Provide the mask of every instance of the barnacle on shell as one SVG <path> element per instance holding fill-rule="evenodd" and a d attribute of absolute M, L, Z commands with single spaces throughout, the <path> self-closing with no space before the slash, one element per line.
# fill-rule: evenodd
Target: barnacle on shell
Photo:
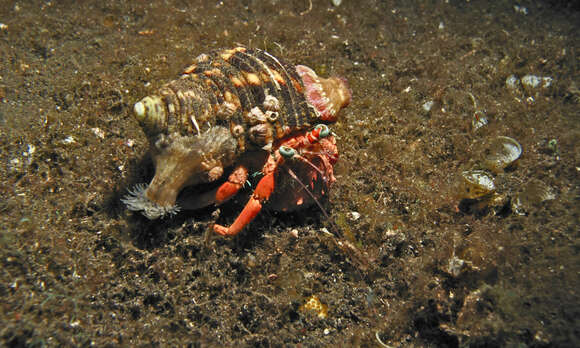
<path fill-rule="evenodd" d="M 217 179 L 225 167 L 233 165 L 239 156 L 248 151 L 259 151 L 272 149 L 272 144 L 296 132 L 309 129 L 313 124 L 336 121 L 338 111 L 350 103 L 351 93 L 345 80 L 338 78 L 320 78 L 310 67 L 290 65 L 262 50 L 237 47 L 232 49 L 220 50 L 200 55 L 184 71 L 181 77 L 164 85 L 153 94 L 142 99 L 133 106 L 134 114 L 148 137 L 155 166 L 155 175 L 148 187 L 135 188 L 124 200 L 130 210 L 142 211 L 146 217 L 155 218 L 176 212 L 176 197 L 184 187 L 209 182 Z"/>

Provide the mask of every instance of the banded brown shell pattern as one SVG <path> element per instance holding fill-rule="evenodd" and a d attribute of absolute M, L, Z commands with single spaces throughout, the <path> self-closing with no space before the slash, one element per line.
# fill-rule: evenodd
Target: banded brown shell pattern
<path fill-rule="evenodd" d="M 182 77 L 164 85 L 158 92 L 164 102 L 156 107 L 164 107 L 166 116 L 151 131 L 187 134 L 194 134 L 216 125 L 226 126 L 238 141 L 239 151 L 244 152 L 248 144 L 262 147 L 295 131 L 311 127 L 317 120 L 316 112 L 308 104 L 304 95 L 304 87 L 300 77 L 294 67 L 262 50 L 239 47 L 233 49 L 216 51 L 198 56 L 193 64 L 186 68 Z"/>

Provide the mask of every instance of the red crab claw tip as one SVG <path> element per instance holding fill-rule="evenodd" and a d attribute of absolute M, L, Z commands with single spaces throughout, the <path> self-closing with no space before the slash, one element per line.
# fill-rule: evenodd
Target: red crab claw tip
<path fill-rule="evenodd" d="M 235 235 L 230 233 L 229 228 L 226 227 L 221 225 L 215 224 L 214 224 L 213 228 L 214 232 L 220 235 L 224 236 L 228 236 Z"/>

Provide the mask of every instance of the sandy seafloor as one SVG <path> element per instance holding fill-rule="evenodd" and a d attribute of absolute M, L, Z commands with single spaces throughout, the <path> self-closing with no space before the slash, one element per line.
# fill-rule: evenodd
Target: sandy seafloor
<path fill-rule="evenodd" d="M 278 1 L 0 1 L 0 347 L 130 347 L 209 346 L 514 347 L 576 347 L 580 345 L 580 274 L 579 209 L 580 142 L 579 5 L 562 1 L 344 1 L 337 7 L 329 1 Z M 265 211 L 237 237 L 228 240 L 207 232 L 214 220 L 211 208 L 153 222 L 126 210 L 119 199 L 136 183 L 148 182 L 153 174 L 147 141 L 131 112 L 133 103 L 175 77 L 200 53 L 241 44 L 266 50 L 291 62 L 309 65 L 322 74 L 347 77 L 353 92 L 352 102 L 332 127 L 339 139 L 340 160 L 335 168 L 337 180 L 324 204 L 328 219 L 316 207 L 290 214 Z M 522 156 L 508 167 L 491 172 L 487 160 L 499 135 L 516 139 L 522 147 Z M 460 184 L 463 171 L 488 170 L 495 184 L 495 194 L 472 201 Z M 246 189 L 239 198 L 220 208 L 219 222 L 231 223 L 250 194 Z M 302 306 L 314 295 L 327 307 L 327 316 Z M 526 74 L 540 78 L 538 87 L 520 84 Z M 348 241 L 356 250 L 338 246 Z M 513 74 L 515 85 L 505 85 Z"/>

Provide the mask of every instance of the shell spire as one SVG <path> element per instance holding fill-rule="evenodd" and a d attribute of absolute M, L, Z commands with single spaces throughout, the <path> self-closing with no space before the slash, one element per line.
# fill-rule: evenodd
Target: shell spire
<path fill-rule="evenodd" d="M 162 98 L 159 96 L 154 95 L 152 96 L 147 96 L 135 104 L 133 109 L 135 117 L 141 125 L 145 132 L 149 134 L 155 134 L 160 133 L 167 128 L 167 113 Z"/>

